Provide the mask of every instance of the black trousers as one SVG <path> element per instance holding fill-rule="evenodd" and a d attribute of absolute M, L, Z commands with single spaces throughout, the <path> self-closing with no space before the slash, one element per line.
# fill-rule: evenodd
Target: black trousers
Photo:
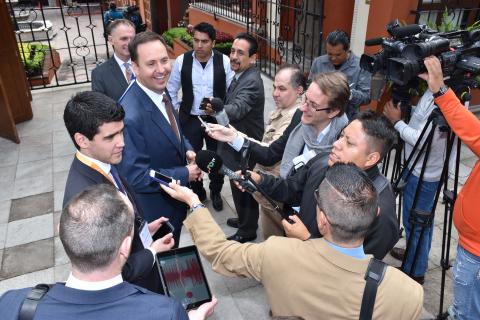
<path fill-rule="evenodd" d="M 180 111 L 180 122 L 183 133 L 192 146 L 195 152 L 202 150 L 205 142 L 207 150 L 217 152 L 217 141 L 209 137 L 202 126 L 197 116 L 188 115 Z M 210 173 L 209 178 L 210 182 L 209 187 L 212 192 L 220 193 L 222 189 L 224 181 L 224 175 L 216 173 Z M 203 188 L 203 181 L 196 181 L 194 182 L 190 182 L 190 186 L 195 193 L 199 194 Z M 211 123 L 216 123 L 215 118 L 208 116 L 201 116 L 205 121 Z"/>
<path fill-rule="evenodd" d="M 236 211 L 238 215 L 239 223 L 239 227 L 237 233 L 239 236 L 248 237 L 255 236 L 258 227 L 259 211 L 259 206 L 257 201 L 253 197 L 250 193 L 241 191 L 236 187 L 232 181 L 230 181 L 232 191 L 232 195 Z"/>

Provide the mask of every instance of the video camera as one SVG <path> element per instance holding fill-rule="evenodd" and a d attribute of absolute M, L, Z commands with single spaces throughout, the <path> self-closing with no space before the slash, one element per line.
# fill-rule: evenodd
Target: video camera
<path fill-rule="evenodd" d="M 362 54 L 359 66 L 373 74 L 379 72 L 398 86 L 407 86 L 419 74 L 426 71 L 423 59 L 431 55 L 437 56 L 441 62 L 443 74 L 447 81 L 454 84 L 470 80 L 476 82 L 473 78 L 480 74 L 480 30 L 460 30 L 448 32 L 440 32 L 431 29 L 424 25 L 413 25 L 401 26 L 397 19 L 385 26 L 392 38 L 375 38 L 364 41 L 366 46 L 382 45 L 383 49 L 374 55 Z"/>

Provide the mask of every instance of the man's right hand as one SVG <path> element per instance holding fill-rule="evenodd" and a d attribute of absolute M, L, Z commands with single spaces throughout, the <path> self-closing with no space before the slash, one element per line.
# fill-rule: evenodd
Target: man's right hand
<path fill-rule="evenodd" d="M 248 170 L 246 171 L 250 173 L 250 177 L 255 183 L 259 184 L 261 182 L 262 178 L 259 174 L 253 171 Z M 235 186 L 240 190 L 243 192 L 247 191 L 242 187 L 238 181 L 234 181 Z M 243 179 L 243 176 L 240 170 L 235 172 L 238 176 L 242 176 Z"/>
<path fill-rule="evenodd" d="M 428 73 L 423 73 L 418 76 L 428 82 L 429 90 L 433 93 L 437 93 L 444 84 L 443 75 L 441 64 L 438 58 L 434 56 L 431 56 L 424 59 L 424 63 Z"/>
<path fill-rule="evenodd" d="M 153 242 L 150 246 L 151 249 L 157 253 L 158 253 L 170 250 L 174 245 L 175 242 L 173 238 L 173 234 L 169 233 L 163 237 Z"/>
<path fill-rule="evenodd" d="M 202 178 L 202 172 L 200 168 L 194 163 L 191 163 L 186 166 L 187 170 L 188 168 L 189 176 L 189 181 L 200 181 Z"/>
<path fill-rule="evenodd" d="M 217 124 L 209 124 L 207 128 L 206 129 L 207 134 L 212 138 L 218 141 L 230 143 L 235 139 L 237 135 L 237 130 L 232 127 L 227 127 Z"/>

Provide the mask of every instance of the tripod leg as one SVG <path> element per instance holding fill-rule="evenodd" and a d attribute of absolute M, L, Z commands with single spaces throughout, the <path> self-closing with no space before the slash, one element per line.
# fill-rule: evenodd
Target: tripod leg
<path fill-rule="evenodd" d="M 433 230 L 433 208 L 435 204 L 436 192 L 437 192 L 438 182 L 429 182 L 423 181 L 419 186 L 419 192 L 415 192 L 416 188 L 419 183 L 418 177 L 412 174 L 408 178 L 406 187 L 404 190 L 404 201 L 403 205 L 404 215 L 404 225 L 408 239 L 404 260 L 402 264 L 402 270 L 411 276 L 419 277 L 423 277 L 427 271 L 429 250 L 430 250 Z M 415 203 L 415 209 L 412 210 L 413 203 Z M 416 201 L 413 200 L 416 196 Z"/>

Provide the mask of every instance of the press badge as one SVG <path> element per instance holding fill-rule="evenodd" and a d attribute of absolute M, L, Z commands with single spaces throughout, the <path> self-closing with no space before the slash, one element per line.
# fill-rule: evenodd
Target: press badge
<path fill-rule="evenodd" d="M 153 241 L 153 240 L 148 228 L 148 224 L 145 219 L 141 224 L 140 229 L 140 233 L 139 235 L 141 240 L 144 247 L 145 248 L 149 248 Z"/>

